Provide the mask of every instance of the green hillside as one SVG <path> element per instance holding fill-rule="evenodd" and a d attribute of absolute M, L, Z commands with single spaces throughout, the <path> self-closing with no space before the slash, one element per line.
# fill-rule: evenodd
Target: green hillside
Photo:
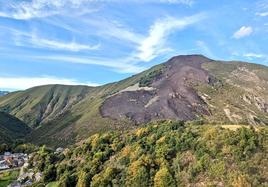
<path fill-rule="evenodd" d="M 0 110 L 7 112 L 15 116 L 27 124 L 34 129 L 27 139 L 34 143 L 40 144 L 44 143 L 51 146 L 63 146 L 80 141 L 95 133 L 111 130 L 122 130 L 135 128 L 142 124 L 132 119 L 143 117 L 141 121 L 152 121 L 164 119 L 181 120 L 192 120 L 196 119 L 205 121 L 207 123 L 239 124 L 268 125 L 268 68 L 264 66 L 241 62 L 225 62 L 212 60 L 200 55 L 190 55 L 188 56 L 180 56 L 174 57 L 167 62 L 154 67 L 146 71 L 121 81 L 97 87 L 53 85 L 42 86 L 29 89 L 24 91 L 16 92 L 0 97 Z M 164 99 L 168 102 L 157 100 L 158 96 L 153 97 L 156 92 L 167 92 Z M 124 107 L 133 106 L 132 101 L 136 101 L 137 109 L 126 111 Z M 138 96 L 143 92 L 148 94 L 149 99 Z M 163 114 L 158 114 L 159 108 L 163 109 Z M 104 108 L 107 115 L 102 114 Z M 170 84 L 170 89 L 164 87 Z M 185 75 L 185 70 L 190 71 Z M 175 83 L 178 82 L 181 89 Z M 153 107 L 149 111 L 148 106 Z M 168 112 L 164 111 L 168 107 Z M 180 107 L 178 111 L 176 107 Z"/>
<path fill-rule="evenodd" d="M 216 122 L 221 121 L 227 123 L 241 123 L 255 125 L 268 125 L 268 81 L 268 67 L 259 65 L 241 62 L 227 62 L 216 61 L 204 64 L 203 67 L 206 69 L 220 81 L 220 84 L 216 85 L 214 88 L 203 85 L 199 85 L 197 88 L 200 94 L 208 105 L 212 114 L 212 115 L 206 117 L 207 120 L 211 122 Z"/>
<path fill-rule="evenodd" d="M 13 115 L 20 119 L 26 123 L 31 127 L 38 127 L 41 123 L 45 123 L 57 117 L 73 106 L 75 104 L 82 100 L 91 89 L 90 87 L 82 86 L 75 86 L 53 85 L 48 85 L 46 86 L 35 87 L 24 91 L 14 92 L 6 96 L 0 97 L 0 109 Z"/>
<path fill-rule="evenodd" d="M 57 154 L 43 147 L 37 152 L 33 156 L 30 161 L 30 168 L 33 167 L 37 171 L 43 172 L 43 181 L 36 186 L 48 183 L 55 186 L 76 186 L 80 187 L 87 186 L 153 186 L 157 187 L 194 186 L 267 186 L 268 184 L 268 175 L 267 171 L 268 163 L 268 128 L 264 127 L 255 129 L 248 126 L 228 126 L 224 128 L 219 125 L 198 125 L 189 123 L 165 121 L 166 122 L 153 123 L 149 124 L 144 127 L 122 133 L 117 131 L 99 134 L 95 134 L 79 145 L 66 149 L 62 154 Z"/>
<path fill-rule="evenodd" d="M 0 112 L 0 144 L 5 143 L 10 143 L 16 140 L 17 139 L 21 139 L 25 138 L 26 135 L 30 133 L 31 129 L 24 123 L 18 119 L 6 113 Z"/>

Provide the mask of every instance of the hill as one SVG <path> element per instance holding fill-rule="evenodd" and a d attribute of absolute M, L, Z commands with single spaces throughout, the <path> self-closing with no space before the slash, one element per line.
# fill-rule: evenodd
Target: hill
<path fill-rule="evenodd" d="M 268 68 L 261 65 L 233 61 L 227 62 L 209 59 L 201 55 L 183 55 L 174 57 L 162 64 L 153 67 L 148 70 L 121 81 L 97 87 L 53 85 L 36 87 L 23 91 L 9 94 L 0 98 L 0 110 L 10 113 L 34 128 L 28 140 L 39 144 L 44 143 L 55 146 L 64 145 L 77 142 L 95 133 L 110 130 L 135 128 L 143 123 L 165 119 L 176 120 L 201 120 L 207 123 L 218 123 L 262 125 L 268 125 Z"/>
<path fill-rule="evenodd" d="M 63 153 L 55 153 L 43 147 L 37 152 L 33 156 L 30 161 L 30 166 L 43 173 L 43 180 L 39 185 L 51 183 L 57 186 L 90 186 L 94 187 L 101 186 L 167 186 L 171 187 L 180 186 L 268 186 L 268 175 L 267 171 L 268 163 L 267 156 L 268 146 L 268 127 L 263 127 L 256 130 L 247 126 L 241 126 L 235 130 L 230 130 L 227 128 L 222 128 L 218 125 L 193 125 L 189 123 L 165 121 L 164 122 L 152 123 L 136 130 L 129 131 L 121 133 L 117 131 L 93 135 L 81 144 L 65 150 Z"/>
<path fill-rule="evenodd" d="M 8 91 L 0 91 L 0 96 L 3 96 L 9 93 Z"/>
<path fill-rule="evenodd" d="M 10 143 L 18 139 L 22 139 L 25 138 L 26 135 L 30 133 L 31 129 L 24 123 L 18 119 L 6 113 L 0 112 L 0 144 L 5 143 Z"/>
<path fill-rule="evenodd" d="M 89 91 L 91 87 L 81 86 L 74 86 L 52 85 L 48 85 L 44 86 L 36 87 L 23 91 L 14 92 L 1 98 L 0 100 L 1 110 L 8 113 L 12 114 L 26 123 L 31 127 L 35 128 L 42 124 L 52 120 L 69 109 L 75 104 L 82 100 Z"/>

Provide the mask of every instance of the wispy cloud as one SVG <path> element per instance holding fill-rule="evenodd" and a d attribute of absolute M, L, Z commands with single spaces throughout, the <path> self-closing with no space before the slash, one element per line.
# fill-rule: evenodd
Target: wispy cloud
<path fill-rule="evenodd" d="M 96 27 L 101 30 L 99 33 L 110 37 L 114 37 L 131 43 L 133 49 L 128 56 L 124 56 L 116 59 L 102 58 L 101 57 L 97 58 L 86 56 L 83 57 L 79 56 L 65 56 L 61 55 L 41 56 L 32 56 L 28 58 L 39 60 L 59 61 L 63 62 L 85 64 L 93 64 L 112 68 L 112 70 L 123 73 L 138 73 L 146 68 L 142 66 L 138 63 L 142 61 L 147 62 L 155 58 L 164 53 L 172 51 L 173 50 L 166 45 L 169 35 L 175 31 L 181 30 L 205 18 L 205 14 L 197 14 L 189 17 L 178 18 L 169 16 L 156 20 L 149 28 L 147 36 L 138 33 L 131 30 L 131 28 L 115 22 L 101 22 L 104 26 L 100 27 L 99 22 L 90 21 L 90 24 L 92 24 Z M 34 32 L 29 32 L 12 29 L 10 31 L 15 35 L 16 45 L 39 47 L 53 49 L 67 50 L 71 51 L 90 50 L 97 50 L 101 45 L 87 45 L 74 42 L 76 41 L 70 42 L 48 39 L 40 37 Z"/>
<path fill-rule="evenodd" d="M 263 10 L 268 9 L 268 0 L 259 0 L 258 2 L 257 0 L 257 4 L 256 2 L 258 9 L 262 9 Z"/>
<path fill-rule="evenodd" d="M 266 12 L 257 12 L 256 15 L 259 16 L 264 17 L 268 16 L 268 11 Z"/>
<path fill-rule="evenodd" d="M 160 2 L 164 3 L 168 3 L 183 4 L 190 5 L 190 6 L 194 4 L 194 0 L 160 0 Z"/>
<path fill-rule="evenodd" d="M 153 59 L 157 56 L 162 53 L 170 50 L 170 48 L 165 47 L 165 44 L 168 37 L 171 33 L 177 30 L 180 30 L 201 20 L 205 17 L 204 14 L 199 14 L 189 17 L 180 18 L 170 17 L 165 17 L 167 18 L 157 20 L 150 28 L 148 36 L 142 41 L 138 47 L 138 52 L 137 56 L 140 60 L 145 61 L 149 61 Z"/>
<path fill-rule="evenodd" d="M 36 86 L 43 85 L 54 84 L 73 85 L 81 85 L 94 86 L 98 86 L 98 84 L 89 82 L 81 82 L 75 79 L 71 79 L 55 77 L 47 76 L 43 76 L 39 77 L 0 77 L 0 88 L 4 89 L 13 90 L 22 90 Z"/>
<path fill-rule="evenodd" d="M 61 42 L 56 40 L 52 40 L 36 37 L 38 36 L 33 36 L 31 42 L 34 46 L 45 48 L 56 49 L 72 51 L 77 52 L 77 51 L 86 50 L 96 50 L 100 48 L 100 44 L 94 45 L 91 46 L 77 43 L 75 41 L 69 42 Z"/>
<path fill-rule="evenodd" d="M 97 35 L 101 37 L 112 37 L 120 40 L 129 42 L 133 44 L 137 44 L 142 41 L 145 37 L 143 35 L 133 31 L 129 25 L 128 27 L 114 20 L 112 21 L 110 20 L 108 21 L 102 18 L 101 20 L 90 20 L 85 22 L 93 26 L 98 29 L 97 31 Z"/>
<path fill-rule="evenodd" d="M 238 39 L 251 35 L 253 32 L 253 28 L 249 26 L 242 26 L 240 29 L 233 34 L 233 38 Z"/>
<path fill-rule="evenodd" d="M 11 28 L 7 28 L 1 27 L 4 29 L 8 30 L 14 36 L 13 39 L 16 45 L 19 46 L 35 47 L 48 49 L 59 50 L 63 50 L 76 52 L 84 50 L 97 50 L 99 49 L 101 45 L 99 44 L 93 45 L 89 45 L 78 43 L 77 43 L 74 38 L 72 41 L 62 41 L 50 39 L 43 38 L 32 32 L 23 31 Z"/>
<path fill-rule="evenodd" d="M 267 63 L 268 61 L 268 55 L 267 55 L 263 53 L 260 53 L 250 52 L 248 53 L 244 53 L 241 55 L 237 54 L 236 56 L 241 56 L 247 58 L 249 60 L 256 60 L 260 62 L 261 63 Z"/>
<path fill-rule="evenodd" d="M 80 15 L 83 13 L 88 13 L 97 11 L 98 9 L 94 7 L 95 3 L 103 3 L 112 2 L 123 3 L 126 1 L 118 0 L 23 0 L 19 1 L 13 0 L 6 1 L 0 2 L 0 17 L 6 17 L 21 20 L 26 20 L 34 18 L 40 18 L 52 16 L 62 14 L 68 15 L 68 10 L 72 9 L 76 9 L 80 8 L 79 11 L 71 11 L 75 14 Z M 178 4 L 182 4 L 190 6 L 194 3 L 194 0 L 146 0 L 142 1 L 138 0 L 129 0 L 125 2 L 140 3 L 163 3 Z"/>
<path fill-rule="evenodd" d="M 36 0 L 32 0 L 28 1 L 24 0 L 19 1 L 13 0 L 9 0 L 11 1 L 0 2 L 0 16 L 2 17 L 6 17 L 21 20 L 25 20 L 35 18 L 39 18 L 51 16 L 59 14 L 64 14 L 68 12 L 69 11 L 67 10 L 81 8 L 86 6 L 82 6 L 83 4 L 92 2 L 89 0 Z M 89 12 L 90 10 L 89 5 L 85 8 L 89 8 L 87 11 Z M 92 6 L 91 9 L 92 11 L 96 11 L 95 10 Z"/>
<path fill-rule="evenodd" d="M 266 56 L 263 54 L 251 53 L 247 53 L 242 55 L 245 57 L 250 58 L 263 58 Z"/>
<path fill-rule="evenodd" d="M 102 19 L 101 21 L 91 20 L 86 20 L 86 24 L 87 23 L 97 28 L 97 33 L 102 37 L 110 37 L 118 39 L 120 41 L 126 41 L 123 45 L 130 45 L 133 49 L 129 56 L 124 58 L 132 62 L 141 62 L 139 61 L 147 62 L 152 60 L 161 54 L 166 53 L 172 51 L 171 47 L 167 47 L 166 43 L 170 35 L 176 31 L 181 30 L 202 20 L 207 16 L 203 12 L 192 16 L 179 18 L 170 16 L 163 17 L 158 19 L 150 26 L 149 26 L 147 34 L 138 33 L 129 26 L 128 27 L 122 24 L 115 21 L 116 20 L 108 21 Z"/>
<path fill-rule="evenodd" d="M 97 65 L 111 68 L 114 71 L 116 71 L 120 73 L 138 73 L 146 69 L 145 68 L 145 67 L 138 65 L 129 58 L 115 59 L 100 58 L 86 57 L 66 56 L 59 55 L 55 55 L 53 56 L 31 56 L 30 58 L 37 60 L 44 60 L 58 62 L 65 62 L 69 63 L 80 64 Z"/>

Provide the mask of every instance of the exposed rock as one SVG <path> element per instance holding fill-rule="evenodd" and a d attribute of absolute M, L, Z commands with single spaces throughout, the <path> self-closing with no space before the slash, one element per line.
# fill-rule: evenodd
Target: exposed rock
<path fill-rule="evenodd" d="M 151 83 L 152 88 L 150 89 L 135 88 L 135 90 L 131 89 L 128 89 L 109 98 L 105 101 L 101 107 L 101 114 L 105 117 L 109 117 L 115 119 L 120 119 L 123 117 L 130 119 L 138 123 L 149 122 L 147 121 L 162 119 L 191 120 L 195 119 L 199 115 L 208 115 L 210 114 L 204 101 L 192 87 L 200 83 L 205 84 L 211 84 L 214 82 L 215 78 L 211 76 L 208 72 L 201 67 L 202 63 L 211 61 L 211 60 L 202 56 L 194 55 L 192 56 L 181 56 L 170 59 L 165 65 L 160 77 L 159 77 Z"/>

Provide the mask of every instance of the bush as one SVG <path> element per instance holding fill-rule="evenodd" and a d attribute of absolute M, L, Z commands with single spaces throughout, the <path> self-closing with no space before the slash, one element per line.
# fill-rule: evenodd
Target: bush
<path fill-rule="evenodd" d="M 150 72 L 146 75 L 140 79 L 139 84 L 140 87 L 145 87 L 150 86 L 152 82 L 156 79 L 162 74 L 162 70 L 160 69 L 156 69 L 158 70 L 155 70 L 151 72 Z"/>
<path fill-rule="evenodd" d="M 154 181 L 154 187 L 175 187 L 176 185 L 175 186 L 175 181 L 169 171 L 167 167 L 163 166 L 165 167 L 160 168 L 160 170 L 155 174 Z"/>

